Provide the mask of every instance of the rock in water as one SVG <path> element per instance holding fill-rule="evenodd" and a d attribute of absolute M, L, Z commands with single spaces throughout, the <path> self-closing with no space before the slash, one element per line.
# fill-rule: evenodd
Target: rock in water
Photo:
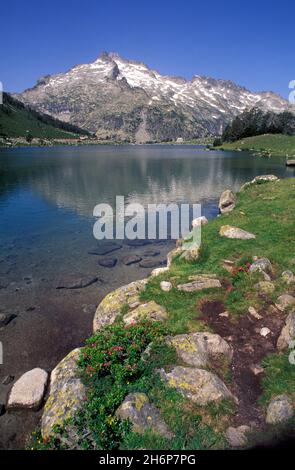
<path fill-rule="evenodd" d="M 291 399 L 286 395 L 285 394 L 274 397 L 269 404 L 267 409 L 266 422 L 269 424 L 275 424 L 285 422 L 292 418 L 294 412 Z"/>
<path fill-rule="evenodd" d="M 42 402 L 45 392 L 48 379 L 48 374 L 44 369 L 36 368 L 30 371 L 29 371 L 24 374 L 17 380 L 13 386 L 9 395 L 7 406 L 8 409 L 26 408 L 31 409 L 37 410 L 40 406 Z"/>
<path fill-rule="evenodd" d="M 107 258 L 99 260 L 99 265 L 103 267 L 111 268 L 115 266 L 117 262 L 117 259 L 115 258 Z"/>
<path fill-rule="evenodd" d="M 81 349 L 77 348 L 71 352 L 56 366 L 51 375 L 50 388 L 49 396 L 45 405 L 41 423 L 41 430 L 43 438 L 47 438 L 52 434 L 54 426 L 61 426 L 65 420 L 71 419 L 81 406 L 86 397 L 86 389 L 80 378 L 77 364 L 80 354 Z"/>
<path fill-rule="evenodd" d="M 132 423 L 133 431 L 142 435 L 145 431 L 149 430 L 166 438 L 171 439 L 173 436 L 162 418 L 158 409 L 152 404 L 150 402 L 146 394 L 142 393 L 134 393 L 128 395 L 118 409 L 116 413 L 116 416 L 123 420 L 127 419 Z"/>
<path fill-rule="evenodd" d="M 240 228 L 227 225 L 225 225 L 221 227 L 219 232 L 220 236 L 221 236 L 232 239 L 239 239 L 243 240 L 254 239 L 257 237 L 255 235 Z"/>
<path fill-rule="evenodd" d="M 147 278 L 142 280 L 133 282 L 127 285 L 121 287 L 110 293 L 102 300 L 97 309 L 94 317 L 93 324 L 93 331 L 95 332 L 99 330 L 104 326 L 112 324 L 121 312 L 122 307 L 127 304 L 130 308 L 134 308 L 140 304 L 139 297 L 140 292 L 144 289 L 147 282 Z"/>
<path fill-rule="evenodd" d="M 227 213 L 231 211 L 235 208 L 236 202 L 236 198 L 234 194 L 231 190 L 227 189 L 221 195 L 219 202 L 219 207 L 220 213 Z"/>
<path fill-rule="evenodd" d="M 100 246 L 88 252 L 88 254 L 101 256 L 113 252 L 122 248 L 122 245 L 110 242 L 110 243 L 103 244 Z"/>
<path fill-rule="evenodd" d="M 213 401 L 220 401 L 224 399 L 230 399 L 237 400 L 221 380 L 221 379 L 214 374 L 205 370 L 180 366 L 175 366 L 170 372 L 166 372 L 162 369 L 159 371 L 161 376 L 169 385 L 177 390 L 186 398 L 199 405 L 205 405 Z"/>
<path fill-rule="evenodd" d="M 294 339 L 295 335 L 295 310 L 288 315 L 284 326 L 281 332 L 277 342 L 277 346 L 278 350 L 283 350 L 288 348 L 291 341 Z"/>
<path fill-rule="evenodd" d="M 123 318 L 124 323 L 129 324 L 140 321 L 140 320 L 145 319 L 153 321 L 164 321 L 167 319 L 168 315 L 165 308 L 159 305 L 155 301 L 151 301 L 140 305 L 126 314 Z"/>
<path fill-rule="evenodd" d="M 128 266 L 133 264 L 138 263 L 140 262 L 142 258 L 137 255 L 127 255 L 129 256 L 125 256 L 122 260 L 123 264 L 127 265 Z"/>
<path fill-rule="evenodd" d="M 98 281 L 98 277 L 94 276 L 85 276 L 69 275 L 56 286 L 56 289 L 79 289 L 87 287 L 97 282 Z"/>
<path fill-rule="evenodd" d="M 141 261 L 140 260 L 139 266 L 143 268 L 154 268 L 162 264 L 161 260 L 151 259 L 145 259 Z"/>

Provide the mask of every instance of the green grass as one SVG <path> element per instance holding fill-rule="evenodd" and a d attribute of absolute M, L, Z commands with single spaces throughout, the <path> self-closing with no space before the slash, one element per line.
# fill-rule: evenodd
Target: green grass
<path fill-rule="evenodd" d="M 234 142 L 228 143 L 224 143 L 216 149 L 235 150 L 239 149 L 252 151 L 256 153 L 268 154 L 274 156 L 284 156 L 295 157 L 295 136 L 291 136 L 280 134 L 266 134 L 257 136 L 245 138 Z"/>

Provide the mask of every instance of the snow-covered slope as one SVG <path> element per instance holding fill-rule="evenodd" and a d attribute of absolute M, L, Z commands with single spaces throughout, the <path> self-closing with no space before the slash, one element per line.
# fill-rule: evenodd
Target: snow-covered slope
<path fill-rule="evenodd" d="M 48 113 L 59 119 L 64 120 L 96 132 L 99 137 L 106 138 L 127 139 L 132 141 L 167 140 L 182 137 L 186 139 L 221 133 L 224 128 L 236 115 L 242 113 L 246 108 L 259 107 L 279 113 L 289 107 L 287 101 L 272 92 L 252 93 L 230 81 L 214 79 L 202 76 L 194 76 L 191 81 L 180 77 L 163 76 L 159 72 L 149 69 L 145 64 L 123 59 L 116 53 L 102 53 L 98 59 L 89 64 L 77 65 L 67 72 L 44 77 L 38 81 L 35 87 L 15 96 L 19 99 L 40 111 Z"/>

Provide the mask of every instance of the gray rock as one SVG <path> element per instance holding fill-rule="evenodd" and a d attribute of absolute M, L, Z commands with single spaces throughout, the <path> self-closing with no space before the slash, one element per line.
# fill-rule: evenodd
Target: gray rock
<path fill-rule="evenodd" d="M 290 307 L 295 305 L 295 299 L 292 295 L 286 294 L 282 294 L 284 295 L 279 296 L 275 304 L 277 308 L 281 311 L 284 311 Z"/>
<path fill-rule="evenodd" d="M 168 385 L 177 390 L 186 398 L 199 405 L 205 405 L 213 401 L 219 401 L 225 399 L 230 399 L 237 400 L 221 380 L 221 379 L 214 374 L 205 370 L 195 368 L 179 366 L 175 366 L 170 372 L 165 372 L 163 368 L 159 371 L 162 379 L 166 381 Z"/>
<path fill-rule="evenodd" d="M 167 281 L 162 281 L 160 284 L 160 286 L 161 290 L 165 292 L 169 292 L 172 288 L 172 286 L 171 282 Z"/>
<path fill-rule="evenodd" d="M 104 267 L 111 268 L 115 266 L 117 262 L 117 259 L 115 258 L 104 258 L 106 259 L 102 259 L 98 262 L 100 266 Z"/>
<path fill-rule="evenodd" d="M 170 270 L 169 269 L 168 267 L 158 267 L 160 268 L 155 268 L 151 273 L 151 275 L 152 277 L 157 276 L 161 274 L 165 273 Z"/>
<path fill-rule="evenodd" d="M 248 182 L 246 182 L 240 189 L 240 191 L 243 191 L 249 187 L 256 184 L 261 184 L 269 182 L 279 181 L 279 179 L 277 176 L 273 175 L 262 175 L 255 177 L 252 181 Z"/>
<path fill-rule="evenodd" d="M 220 288 L 222 287 L 220 281 L 214 277 L 209 277 L 206 275 L 200 275 L 198 276 L 194 276 L 194 280 L 191 282 L 183 284 L 179 284 L 177 287 L 178 290 L 188 292 L 193 292 L 205 289 L 214 288 Z"/>
<path fill-rule="evenodd" d="M 40 368 L 36 368 L 29 371 L 24 374 L 16 381 L 11 390 L 9 396 L 7 406 L 8 409 L 21 409 L 19 408 L 38 409 L 42 402 L 45 392 L 48 379 L 48 373 Z"/>
<path fill-rule="evenodd" d="M 208 220 L 205 216 L 201 216 L 192 220 L 192 228 L 202 226 L 200 225 L 204 225 L 208 224 Z"/>
<path fill-rule="evenodd" d="M 227 213 L 231 211 L 235 208 L 236 202 L 236 198 L 234 194 L 231 190 L 227 189 L 221 194 L 219 202 L 219 207 L 220 213 Z"/>
<path fill-rule="evenodd" d="M 133 308 L 140 304 L 139 295 L 144 289 L 148 279 L 144 279 L 139 281 L 135 281 L 127 285 L 123 286 L 108 294 L 101 302 L 96 310 L 93 322 L 93 331 L 95 332 L 99 330 L 103 327 L 109 324 L 112 324 L 121 313 L 122 307 L 127 304 L 129 308 Z"/>
<path fill-rule="evenodd" d="M 285 324 L 281 332 L 277 342 L 277 346 L 278 350 L 283 350 L 288 348 L 291 341 L 294 339 L 295 335 L 295 309 L 294 311 L 290 313 L 287 317 Z"/>
<path fill-rule="evenodd" d="M 160 251 L 152 249 L 148 249 L 144 251 L 143 256 L 149 257 L 153 257 L 159 255 L 160 253 Z"/>
<path fill-rule="evenodd" d="M 254 239 L 257 237 L 255 235 L 251 233 L 237 227 L 226 225 L 225 225 L 221 227 L 219 232 L 220 236 L 232 239 L 239 239 L 243 240 Z"/>
<path fill-rule="evenodd" d="M 138 263 L 143 259 L 139 256 L 137 255 L 126 255 L 122 260 L 123 264 L 127 265 L 128 266 L 137 263 Z"/>
<path fill-rule="evenodd" d="M 282 278 L 284 282 L 288 285 L 295 283 L 295 277 L 292 271 L 288 270 L 282 273 Z"/>
<path fill-rule="evenodd" d="M 166 438 L 171 439 L 173 436 L 168 427 L 162 418 L 159 411 L 149 400 L 146 394 L 142 393 L 135 393 L 127 395 L 127 396 L 116 412 L 117 417 L 123 420 L 129 420 L 132 424 L 133 431 L 139 434 L 143 434 L 145 431 L 150 430 L 154 433 Z"/>
<path fill-rule="evenodd" d="M 229 427 L 226 432 L 225 435 L 226 438 L 231 447 L 237 448 L 238 447 L 244 447 L 247 443 L 247 435 L 250 431 L 251 430 L 249 426 L 245 425 L 242 425 L 235 428 L 236 427 Z"/>
<path fill-rule="evenodd" d="M 251 273 L 256 272 L 264 272 L 270 275 L 274 272 L 273 271 L 272 265 L 268 258 L 258 258 L 252 263 L 249 269 L 250 274 Z"/>
<path fill-rule="evenodd" d="M 75 413 L 79 410 L 86 398 L 86 389 L 81 380 L 77 364 L 81 350 L 78 348 L 71 352 L 56 366 L 51 375 L 50 388 L 50 393 L 45 405 L 41 423 L 41 430 L 43 438 L 48 438 L 53 432 L 53 428 L 56 426 L 62 426 L 65 421 L 73 417 Z"/>
<path fill-rule="evenodd" d="M 287 395 L 283 394 L 275 397 L 272 399 L 267 408 L 266 421 L 269 424 L 275 424 L 285 422 L 292 418 L 294 412 L 291 399 Z"/>

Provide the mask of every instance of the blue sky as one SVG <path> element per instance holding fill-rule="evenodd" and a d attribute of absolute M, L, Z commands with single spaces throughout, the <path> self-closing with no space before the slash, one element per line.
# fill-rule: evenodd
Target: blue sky
<path fill-rule="evenodd" d="M 274 90 L 287 98 L 289 81 L 295 78 L 295 64 L 294 23 L 295 3 L 290 1 L 218 1 L 212 0 L 202 1 L 184 0 L 176 2 L 163 0 L 136 1 L 64 0 L 37 1 L 3 0 L 1 6 L 0 41 L 0 78 L 6 91 L 19 91 L 32 86 L 40 76 L 64 71 L 76 64 L 93 61 L 102 50 L 115 51 L 124 57 L 142 61 L 164 74 L 179 75 L 190 78 L 195 74 L 230 79 L 254 91 Z"/>

